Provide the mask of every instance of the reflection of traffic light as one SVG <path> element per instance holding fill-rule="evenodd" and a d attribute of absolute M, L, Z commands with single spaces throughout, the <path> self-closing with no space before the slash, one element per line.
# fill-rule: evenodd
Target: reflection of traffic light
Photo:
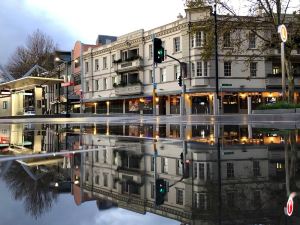
<path fill-rule="evenodd" d="M 157 63 L 162 63 L 160 62 L 164 61 L 164 48 L 163 48 L 161 39 L 155 38 L 154 39 L 154 62 Z"/>
<path fill-rule="evenodd" d="M 167 192 L 166 181 L 163 179 L 157 179 L 156 182 L 156 197 L 155 201 L 156 205 L 162 205 L 164 203 L 164 199 Z"/>
<path fill-rule="evenodd" d="M 181 74 L 178 78 L 178 84 L 181 88 L 182 84 L 182 78 Z"/>

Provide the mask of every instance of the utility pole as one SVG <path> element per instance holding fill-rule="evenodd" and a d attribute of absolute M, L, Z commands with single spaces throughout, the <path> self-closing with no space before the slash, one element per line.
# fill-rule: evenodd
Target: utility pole
<path fill-rule="evenodd" d="M 153 116 L 156 116 L 156 93 L 157 95 L 156 91 L 157 85 L 155 82 L 155 67 L 156 63 L 153 59 L 152 72 L 152 76 L 153 90 L 152 97 L 153 95 L 152 99 L 153 111 Z M 152 56 L 154 59 L 154 51 L 155 43 L 154 45 L 155 34 L 152 34 Z"/>
<path fill-rule="evenodd" d="M 214 99 L 214 115 L 218 115 L 219 113 L 219 104 L 220 99 L 219 94 L 219 81 L 218 64 L 218 35 L 217 18 L 217 5 L 216 0 L 215 0 L 214 9 L 214 25 L 215 43 L 215 86 L 216 98 L 218 99 Z M 222 103 L 222 102 L 220 103 L 221 105 Z"/>

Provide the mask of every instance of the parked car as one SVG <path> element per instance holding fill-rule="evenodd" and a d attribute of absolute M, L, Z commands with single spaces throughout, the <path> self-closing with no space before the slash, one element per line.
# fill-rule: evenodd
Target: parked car
<path fill-rule="evenodd" d="M 36 115 L 35 111 L 27 110 L 29 111 L 24 111 L 24 114 L 22 115 Z"/>

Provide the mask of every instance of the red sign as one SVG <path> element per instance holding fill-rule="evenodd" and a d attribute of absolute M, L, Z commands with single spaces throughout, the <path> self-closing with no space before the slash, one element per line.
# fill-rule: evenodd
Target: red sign
<path fill-rule="evenodd" d="M 290 216 L 292 215 L 293 211 L 293 198 L 290 197 L 288 200 L 286 208 L 287 210 L 287 215 Z"/>
<path fill-rule="evenodd" d="M 62 87 L 73 86 L 74 84 L 74 82 L 66 82 L 61 84 Z"/>

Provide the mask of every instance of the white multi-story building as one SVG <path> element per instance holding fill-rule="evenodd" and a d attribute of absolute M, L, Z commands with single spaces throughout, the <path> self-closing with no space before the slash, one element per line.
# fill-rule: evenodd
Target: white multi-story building
<path fill-rule="evenodd" d="M 164 61 L 156 66 L 154 79 L 152 44 L 153 35 L 162 40 L 166 54 L 188 64 L 187 77 L 183 80 L 186 86 L 185 103 L 186 114 L 213 114 L 217 100 L 215 82 L 215 56 L 213 55 L 207 60 L 203 60 L 202 55 L 204 48 L 206 37 L 208 33 L 206 23 L 212 19 L 211 7 L 205 7 L 196 9 L 187 9 L 185 18 L 179 16 L 176 21 L 148 31 L 138 30 L 119 37 L 115 41 L 100 46 L 92 47 L 83 52 L 83 100 L 85 104 L 85 112 L 110 114 L 115 113 L 127 113 L 152 114 L 153 82 L 156 86 L 157 96 L 155 100 L 157 104 L 157 114 L 162 115 L 178 114 L 180 110 L 180 96 L 182 91 L 177 79 L 180 74 L 180 67 L 178 62 L 167 56 Z M 219 37 L 219 58 L 218 63 L 220 100 L 222 103 L 220 109 L 222 113 L 248 113 L 259 104 L 273 102 L 280 98 L 281 84 L 280 71 L 280 53 L 276 50 L 262 54 L 260 50 L 263 43 L 250 30 L 242 29 L 235 29 L 230 32 L 222 32 L 220 28 Z M 299 58 L 299 51 L 293 51 L 294 56 L 294 67 L 296 74 L 300 73 L 300 65 L 296 63 Z M 240 35 L 247 38 L 237 47 L 235 41 Z M 268 28 L 262 28 L 267 30 L 258 31 L 265 35 L 272 35 Z M 297 77 L 295 78 L 296 90 L 299 86 Z M 196 24 L 199 28 L 196 32 L 192 32 Z M 219 16 L 219 20 L 223 20 L 224 16 Z M 298 98 L 298 92 L 294 98 Z"/>

